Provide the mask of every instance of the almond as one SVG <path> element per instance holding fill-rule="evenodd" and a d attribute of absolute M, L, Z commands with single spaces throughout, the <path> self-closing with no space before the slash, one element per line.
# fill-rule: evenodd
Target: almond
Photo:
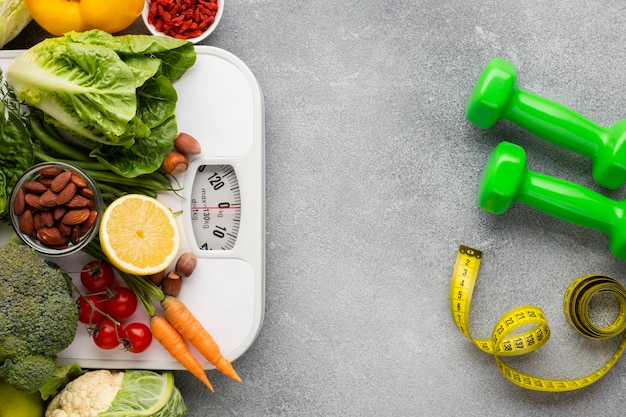
<path fill-rule="evenodd" d="M 40 183 L 49 188 L 54 179 L 54 177 L 40 177 L 39 180 Z"/>
<path fill-rule="evenodd" d="M 25 210 L 26 204 L 24 196 L 24 190 L 22 189 L 18 189 L 15 195 L 13 210 L 16 216 L 20 216 Z"/>
<path fill-rule="evenodd" d="M 95 224 L 97 217 L 98 214 L 96 210 L 92 209 L 91 208 L 89 216 L 81 225 L 81 233 L 86 234 L 89 229 Z"/>
<path fill-rule="evenodd" d="M 73 244 L 77 244 L 80 240 L 80 238 L 84 235 L 82 234 L 80 225 L 74 225 L 70 234 L 70 242 Z"/>
<path fill-rule="evenodd" d="M 76 194 L 77 190 L 76 184 L 72 182 L 68 182 L 65 186 L 59 193 L 57 199 L 57 205 L 63 205 L 69 203 Z"/>
<path fill-rule="evenodd" d="M 85 187 L 80 189 L 80 195 L 81 195 L 86 198 L 91 200 L 95 198 L 95 193 L 92 189 Z"/>
<path fill-rule="evenodd" d="M 33 228 L 35 232 L 41 228 L 43 227 L 43 222 L 41 216 L 42 215 L 38 212 L 33 214 Z"/>
<path fill-rule="evenodd" d="M 59 193 L 70 181 L 72 174 L 70 171 L 65 171 L 56 176 L 50 185 L 50 190 L 56 193 Z"/>
<path fill-rule="evenodd" d="M 77 209 L 72 209 L 67 212 L 63 217 L 62 222 L 67 225 L 73 226 L 74 225 L 78 225 L 84 222 L 89 218 L 91 210 L 87 208 L 79 208 Z"/>
<path fill-rule="evenodd" d="M 56 194 L 50 190 L 48 190 L 41 195 L 38 200 L 39 205 L 43 207 L 53 207 L 57 205 L 57 194 Z"/>
<path fill-rule="evenodd" d="M 65 204 L 67 207 L 74 208 L 84 208 L 89 206 L 90 200 L 80 195 L 75 195 L 70 201 Z"/>
<path fill-rule="evenodd" d="M 29 206 L 34 209 L 41 209 L 42 206 L 39 203 L 39 198 L 40 196 L 35 194 L 29 193 L 25 193 L 24 197 L 26 205 Z"/>
<path fill-rule="evenodd" d="M 86 188 L 88 185 L 87 181 L 80 175 L 77 173 L 72 173 L 71 178 L 71 182 L 72 182 L 79 188 Z"/>
<path fill-rule="evenodd" d="M 46 210 L 41 212 L 41 216 L 42 222 L 46 227 L 52 227 L 55 223 L 55 222 L 52 211 L 50 210 Z"/>
<path fill-rule="evenodd" d="M 55 220 L 59 220 L 64 216 L 68 209 L 64 206 L 58 206 L 53 209 L 53 217 Z"/>
<path fill-rule="evenodd" d="M 39 170 L 39 174 L 43 177 L 48 178 L 53 178 L 57 176 L 62 173 L 64 169 L 60 167 L 50 166 L 52 167 L 46 167 Z"/>
<path fill-rule="evenodd" d="M 66 224 L 62 222 L 58 222 L 58 227 L 62 235 L 66 237 L 70 236 L 70 235 L 72 231 L 72 226 Z"/>
<path fill-rule="evenodd" d="M 54 227 L 49 228 L 42 228 L 37 231 L 37 237 L 44 245 L 49 246 L 59 246 L 63 245 L 67 243 L 67 239 L 62 235 L 58 228 Z"/>
<path fill-rule="evenodd" d="M 34 229 L 32 212 L 29 210 L 25 210 L 19 217 L 18 226 L 20 231 L 26 235 L 30 235 Z"/>
<path fill-rule="evenodd" d="M 40 195 L 47 191 L 47 187 L 45 185 L 38 181 L 28 181 L 23 184 L 22 188 L 27 192 Z"/>

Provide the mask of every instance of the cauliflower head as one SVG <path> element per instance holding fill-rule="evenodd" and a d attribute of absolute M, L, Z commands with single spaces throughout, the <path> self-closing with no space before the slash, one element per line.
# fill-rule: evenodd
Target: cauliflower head
<path fill-rule="evenodd" d="M 94 370 L 86 373 L 67 384 L 65 388 L 57 395 L 53 399 L 46 410 L 45 417 L 96 417 L 102 412 L 106 411 L 110 406 L 123 384 L 124 372 L 112 372 L 108 370 Z"/>
<path fill-rule="evenodd" d="M 58 394 L 53 398 L 46 410 L 45 417 L 112 417 L 116 416 L 133 417 L 182 417 L 188 412 L 180 391 L 175 387 L 173 374 L 169 372 L 160 373 L 147 370 L 121 370 L 117 371 L 101 370 L 96 370 L 85 373 L 71 382 Z"/>
<path fill-rule="evenodd" d="M 78 325 L 78 308 L 72 296 L 72 290 L 66 273 L 58 267 L 45 261 L 35 250 L 24 245 L 6 244 L 0 247 L 0 331 L 0 376 L 16 388 L 25 391 L 36 391 L 51 375 L 55 368 L 54 360 L 57 353 L 69 346 L 74 339 Z"/>

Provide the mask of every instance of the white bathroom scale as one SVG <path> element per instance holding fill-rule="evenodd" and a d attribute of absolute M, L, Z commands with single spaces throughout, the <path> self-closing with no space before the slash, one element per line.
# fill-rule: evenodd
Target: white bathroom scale
<path fill-rule="evenodd" d="M 197 61 L 174 85 L 178 93 L 176 116 L 179 130 L 195 137 L 201 143 L 202 153 L 191 158 L 188 170 L 175 178 L 183 189 L 178 193 L 164 193 L 158 197 L 176 213 L 182 237 L 180 253 L 193 251 L 199 262 L 192 276 L 185 278 L 179 297 L 212 335 L 225 357 L 234 362 L 253 344 L 261 328 L 264 314 L 265 268 L 265 178 L 264 155 L 264 106 L 262 92 L 256 79 L 247 66 L 233 54 L 215 47 L 196 45 Z M 174 370 L 183 368 L 156 340 L 142 353 L 132 353 L 121 349 L 103 350 L 96 346 L 89 334 L 86 325 L 79 323 L 77 335 L 73 343 L 57 356 L 58 365 L 76 363 L 85 368 Z M 67 257 L 51 259 L 69 272 L 80 289 L 79 270 L 92 257 L 81 252 Z M 0 51 L 0 66 L 3 70 L 21 51 Z M 148 324 L 148 316 L 140 303 L 136 313 L 124 322 L 140 321 Z M 191 347 L 192 351 L 207 370 L 215 368 Z M 3 225 L 5 237 L 13 231 L 8 226 Z"/>

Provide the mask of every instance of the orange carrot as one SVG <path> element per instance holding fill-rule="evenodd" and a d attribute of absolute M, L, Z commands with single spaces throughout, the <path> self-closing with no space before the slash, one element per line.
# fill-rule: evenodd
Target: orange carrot
<path fill-rule="evenodd" d="M 158 316 L 153 316 L 150 320 L 150 325 L 154 338 L 158 340 L 163 347 L 180 363 L 190 372 L 199 379 L 214 393 L 214 390 L 202 366 L 189 350 L 183 338 L 179 333 L 164 317 Z"/>
<path fill-rule="evenodd" d="M 210 334 L 179 299 L 171 296 L 166 296 L 161 302 L 165 317 L 180 334 L 186 339 L 212 364 L 222 373 L 238 382 L 243 382 L 237 374 L 232 365 L 221 353 L 218 345 Z"/>

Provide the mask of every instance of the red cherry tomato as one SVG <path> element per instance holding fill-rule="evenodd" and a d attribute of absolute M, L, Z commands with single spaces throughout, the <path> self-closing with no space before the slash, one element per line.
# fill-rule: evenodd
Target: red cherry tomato
<path fill-rule="evenodd" d="M 105 317 L 101 312 L 106 312 L 107 297 L 102 294 L 92 294 L 84 297 L 80 296 L 77 298 L 76 303 L 79 309 L 79 314 L 78 318 L 79 322 L 86 324 L 94 324 L 99 322 Z M 91 305 L 87 301 L 88 299 L 91 304 L 101 311 L 93 309 Z"/>
<path fill-rule="evenodd" d="M 109 350 L 119 346 L 123 339 L 123 334 L 122 327 L 116 324 L 109 319 L 104 319 L 96 324 L 93 335 L 93 340 L 98 347 Z"/>
<path fill-rule="evenodd" d="M 127 325 L 124 330 L 124 334 L 126 339 L 124 342 L 126 350 L 135 353 L 139 353 L 145 351 L 151 344 L 153 338 L 152 333 L 149 327 L 143 323 L 135 322 Z"/>
<path fill-rule="evenodd" d="M 138 302 L 137 298 L 133 291 L 126 287 L 116 287 L 111 290 L 115 294 L 107 302 L 107 313 L 116 320 L 121 321 L 131 316 L 136 310 Z"/>
<path fill-rule="evenodd" d="M 113 286 L 114 280 L 114 271 L 110 264 L 100 260 L 93 260 L 83 266 L 80 276 L 81 282 L 89 292 L 102 292 Z"/>

